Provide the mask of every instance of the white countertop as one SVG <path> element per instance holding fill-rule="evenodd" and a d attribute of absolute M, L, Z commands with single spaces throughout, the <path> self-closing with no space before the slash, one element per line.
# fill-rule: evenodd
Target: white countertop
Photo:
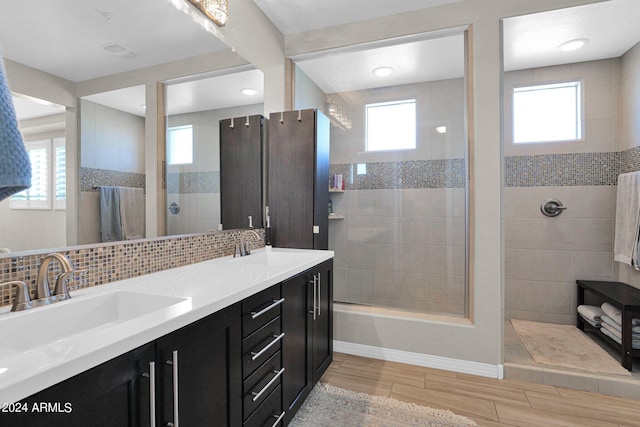
<path fill-rule="evenodd" d="M 218 311 L 333 257 L 333 251 L 286 249 L 254 250 L 251 255 L 241 258 L 225 257 L 71 292 L 72 300 L 17 313 L 9 313 L 7 307 L 0 311 L 0 402 L 15 402 L 145 344 Z M 158 296 L 183 298 L 182 302 L 129 320 L 115 322 L 79 333 L 73 330 L 73 322 L 83 322 L 83 318 L 65 319 L 57 324 L 47 318 L 47 311 L 54 307 L 59 314 L 66 304 L 79 304 L 90 299 L 123 291 L 133 292 Z M 55 341 L 24 351 L 14 342 L 10 330 L 16 328 L 44 335 L 55 329 Z"/>

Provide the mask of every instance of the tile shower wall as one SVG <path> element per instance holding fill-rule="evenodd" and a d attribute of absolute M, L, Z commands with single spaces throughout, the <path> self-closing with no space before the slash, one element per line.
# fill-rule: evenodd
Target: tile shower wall
<path fill-rule="evenodd" d="M 346 218 L 331 220 L 329 226 L 329 247 L 336 252 L 334 263 L 334 297 L 336 301 L 415 310 L 461 316 L 465 314 L 466 287 L 465 274 L 465 184 L 464 87 L 462 78 L 426 83 L 331 95 L 332 99 L 340 98 L 351 122 L 351 129 L 331 127 L 331 173 L 342 173 L 347 186 L 345 193 L 330 193 L 333 211 Z M 364 151 L 364 103 L 410 98 L 416 98 L 417 107 L 417 149 L 373 153 Z M 447 134 L 436 133 L 435 127 L 447 125 Z"/>
<path fill-rule="evenodd" d="M 621 87 L 619 59 L 605 60 L 505 73 L 505 180 L 504 197 L 505 263 L 505 317 L 564 324 L 575 323 L 576 292 L 575 279 L 610 280 L 615 278 L 613 255 L 613 239 L 617 175 L 633 161 L 631 153 L 620 152 L 620 105 Z M 514 84 L 561 81 L 568 79 L 582 79 L 585 93 L 585 140 L 576 142 L 533 144 L 511 144 L 511 90 Z M 559 199 L 568 209 L 556 218 L 545 217 L 540 211 L 540 203 L 549 198 Z"/>
<path fill-rule="evenodd" d="M 79 244 L 100 242 L 99 217 L 99 192 L 96 186 L 120 186 L 145 188 L 145 118 L 81 99 L 80 106 L 81 162 L 79 212 Z"/>
<path fill-rule="evenodd" d="M 115 281 L 196 263 L 233 254 L 236 242 L 239 238 L 241 231 L 226 231 L 224 232 L 192 235 L 93 245 L 63 249 L 59 251 L 67 256 L 78 269 L 89 268 L 88 273 L 79 281 L 68 288 L 72 290 L 105 284 Z M 19 280 L 28 284 L 32 297 L 35 297 L 35 284 L 37 271 L 43 257 L 50 252 L 38 252 L 34 251 L 27 254 L 0 258 L 0 306 L 12 305 L 15 289 L 4 282 Z M 256 248 L 264 246 L 264 230 L 257 229 L 262 240 L 258 241 L 255 237 L 249 236 L 251 245 Z M 53 279 L 58 272 L 59 265 L 54 261 L 50 266 L 50 273 Z"/>

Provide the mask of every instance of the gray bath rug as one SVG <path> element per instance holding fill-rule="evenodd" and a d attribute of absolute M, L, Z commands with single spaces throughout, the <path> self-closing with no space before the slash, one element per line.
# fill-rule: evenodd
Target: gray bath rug
<path fill-rule="evenodd" d="M 630 376 L 629 372 L 621 366 L 620 362 L 611 357 L 606 351 L 576 327 L 571 325 L 561 325 L 512 319 L 511 322 L 516 332 L 530 355 L 535 362 L 542 364 L 585 371 L 595 373 L 626 376 Z"/>
<path fill-rule="evenodd" d="M 394 399 L 353 392 L 325 384 L 318 383 L 290 424 L 291 427 L 396 427 L 419 426 L 446 427 L 456 427 L 477 426 L 474 421 L 446 410 L 434 409 L 428 407 L 402 402 Z"/>

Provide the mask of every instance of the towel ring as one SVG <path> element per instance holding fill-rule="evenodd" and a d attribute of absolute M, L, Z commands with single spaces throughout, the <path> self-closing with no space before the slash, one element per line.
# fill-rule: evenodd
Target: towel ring
<path fill-rule="evenodd" d="M 542 213 L 546 216 L 551 217 L 555 217 L 561 214 L 563 210 L 567 210 L 567 206 L 563 206 L 562 202 L 557 199 L 547 199 L 541 204 L 540 209 Z"/>

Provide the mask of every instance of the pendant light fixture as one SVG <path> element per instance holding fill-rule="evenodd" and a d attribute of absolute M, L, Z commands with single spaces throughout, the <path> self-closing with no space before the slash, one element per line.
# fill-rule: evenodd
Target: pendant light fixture
<path fill-rule="evenodd" d="M 200 11 L 216 24 L 221 27 L 225 26 L 228 18 L 228 0 L 187 0 L 192 4 L 197 7 Z"/>

